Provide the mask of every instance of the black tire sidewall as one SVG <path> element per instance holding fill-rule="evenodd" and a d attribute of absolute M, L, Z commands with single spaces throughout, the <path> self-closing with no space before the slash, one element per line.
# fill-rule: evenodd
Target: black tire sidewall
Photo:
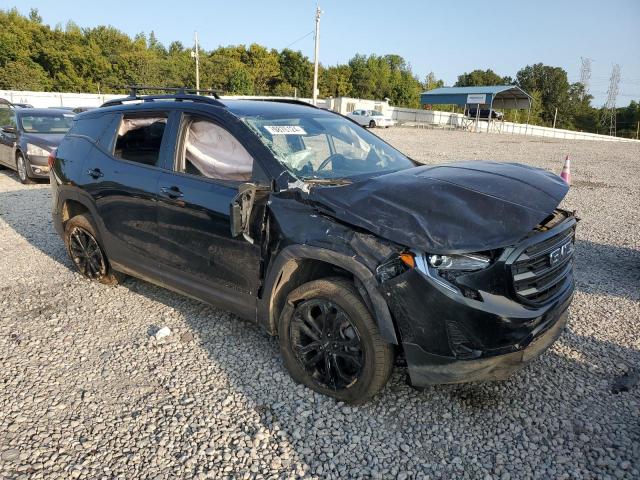
<path fill-rule="evenodd" d="M 96 229 L 88 215 L 81 214 L 73 217 L 65 223 L 64 232 L 64 241 L 67 253 L 77 270 L 77 266 L 73 260 L 73 256 L 71 252 L 69 242 L 70 231 L 75 227 L 79 227 L 91 234 L 98 244 L 106 265 L 106 273 L 101 278 L 91 279 L 107 285 L 116 285 L 121 279 L 111 268 L 108 259 L 101 241 Z"/>
<path fill-rule="evenodd" d="M 28 173 L 29 167 L 28 163 L 25 157 L 20 153 L 18 153 L 16 157 L 16 172 L 17 170 L 18 177 L 21 182 L 21 183 L 26 184 L 32 183 L 32 179 L 30 178 Z M 25 177 L 24 179 L 20 176 L 20 172 L 19 163 L 21 159 L 24 164 L 25 173 Z"/>
<path fill-rule="evenodd" d="M 290 326 L 295 308 L 290 302 L 286 303 L 279 320 L 278 326 L 280 349 L 286 367 L 294 380 L 320 393 L 348 403 L 356 404 L 365 401 L 380 389 L 374 385 L 377 373 L 381 366 L 376 361 L 376 348 L 373 337 L 377 328 L 370 313 L 354 288 L 349 288 L 348 283 L 342 279 L 323 279 L 307 283 L 292 292 L 289 298 L 296 297 L 295 304 L 314 298 L 328 300 L 338 305 L 349 317 L 358 331 L 360 337 L 364 360 L 363 370 L 357 382 L 346 390 L 333 390 L 315 382 L 306 372 L 298 360 L 290 342 Z"/>
<path fill-rule="evenodd" d="M 369 128 L 374 128 L 376 125 L 375 121 L 371 120 L 369 123 Z"/>

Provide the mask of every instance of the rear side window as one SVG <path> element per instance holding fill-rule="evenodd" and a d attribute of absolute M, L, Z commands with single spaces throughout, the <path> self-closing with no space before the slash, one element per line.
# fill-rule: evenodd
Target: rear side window
<path fill-rule="evenodd" d="M 124 116 L 120 124 L 117 134 L 114 151 L 114 157 L 123 159 L 152 166 L 157 165 L 160 155 L 160 151 L 167 121 L 167 115 L 155 112 L 147 116 Z"/>
<path fill-rule="evenodd" d="M 75 119 L 69 134 L 83 136 L 88 138 L 98 145 L 109 151 L 111 150 L 110 146 L 113 139 L 114 132 L 116 128 L 116 123 L 119 123 L 119 115 L 113 114 L 108 114 L 95 117 Z"/>

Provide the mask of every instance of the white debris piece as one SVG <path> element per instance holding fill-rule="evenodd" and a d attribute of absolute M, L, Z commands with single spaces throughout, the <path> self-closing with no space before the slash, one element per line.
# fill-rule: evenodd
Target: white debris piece
<path fill-rule="evenodd" d="M 159 339 L 170 336 L 172 332 L 171 332 L 170 328 L 165 326 L 161 328 L 155 333 L 154 337 L 159 340 Z"/>

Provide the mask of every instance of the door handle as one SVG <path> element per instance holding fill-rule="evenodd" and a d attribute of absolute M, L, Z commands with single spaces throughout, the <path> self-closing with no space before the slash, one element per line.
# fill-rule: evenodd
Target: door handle
<path fill-rule="evenodd" d="M 93 168 L 95 169 L 90 169 L 86 172 L 87 174 L 95 179 L 102 177 L 104 175 L 99 168 Z"/>
<path fill-rule="evenodd" d="M 184 196 L 184 195 L 177 186 L 174 186 L 170 187 L 162 187 L 161 189 L 161 193 L 166 196 L 173 199 L 179 198 Z"/>

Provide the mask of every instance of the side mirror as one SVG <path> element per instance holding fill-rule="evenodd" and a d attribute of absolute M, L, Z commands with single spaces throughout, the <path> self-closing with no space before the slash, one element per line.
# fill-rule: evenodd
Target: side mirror
<path fill-rule="evenodd" d="M 16 127 L 10 125 L 6 125 L 2 127 L 1 128 L 4 133 L 8 133 L 15 134 L 17 130 L 16 131 Z"/>
<path fill-rule="evenodd" d="M 238 189 L 238 193 L 230 205 L 230 224 L 231 234 L 234 238 L 243 235 L 248 242 L 253 243 L 253 239 L 250 235 L 250 222 L 251 214 L 256 194 L 256 185 L 251 183 L 242 183 Z"/>

